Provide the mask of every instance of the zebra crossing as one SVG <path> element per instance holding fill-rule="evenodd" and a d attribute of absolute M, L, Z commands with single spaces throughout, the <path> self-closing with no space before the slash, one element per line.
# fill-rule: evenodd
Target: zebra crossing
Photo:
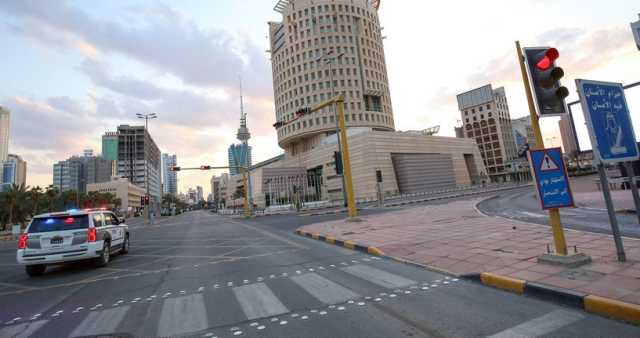
<path fill-rule="evenodd" d="M 0 325 L 0 337 L 81 337 L 120 333 L 127 333 L 134 336 L 172 337 L 176 336 L 215 337 L 251 336 L 275 326 L 284 327 L 293 322 L 307 323 L 324 316 L 373 303 L 388 301 L 421 293 L 425 294 L 439 287 L 454 286 L 458 280 L 450 277 L 427 281 L 416 281 L 409 277 L 385 271 L 383 266 L 375 266 L 370 258 L 365 261 L 353 261 L 306 269 L 298 269 L 289 273 L 272 274 L 250 281 L 219 283 L 189 291 L 182 290 L 128 300 L 82 307 L 74 306 L 69 309 L 45 312 L 40 316 L 9 319 Z M 302 295 L 302 301 L 295 302 L 288 296 L 293 293 Z M 352 279 L 358 280 L 352 283 L 344 282 Z"/>

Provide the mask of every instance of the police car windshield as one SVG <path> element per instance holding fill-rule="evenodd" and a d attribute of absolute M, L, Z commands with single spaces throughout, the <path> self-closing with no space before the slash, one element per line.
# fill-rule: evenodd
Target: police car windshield
<path fill-rule="evenodd" d="M 88 228 L 89 224 L 87 215 L 65 215 L 67 216 L 46 217 L 34 218 L 27 232 L 31 233 L 35 233 L 70 230 L 80 229 L 84 229 Z"/>

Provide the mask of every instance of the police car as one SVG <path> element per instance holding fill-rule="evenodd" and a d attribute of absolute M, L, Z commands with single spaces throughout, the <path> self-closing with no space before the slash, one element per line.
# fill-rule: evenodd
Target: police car
<path fill-rule="evenodd" d="M 74 261 L 92 259 L 101 267 L 107 265 L 112 254 L 117 253 L 126 254 L 129 250 L 129 233 L 128 228 L 123 219 L 119 220 L 114 213 L 107 210 L 91 209 L 84 209 L 38 215 L 33 218 L 19 239 L 17 254 L 17 262 L 21 265 L 25 265 L 26 273 L 30 276 L 36 276 L 44 273 L 47 265 L 59 264 Z"/>

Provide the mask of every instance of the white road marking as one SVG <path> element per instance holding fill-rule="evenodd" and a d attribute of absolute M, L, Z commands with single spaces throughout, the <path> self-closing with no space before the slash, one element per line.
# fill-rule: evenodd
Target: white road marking
<path fill-rule="evenodd" d="M 246 316 L 250 320 L 258 318 L 267 317 L 289 312 L 288 310 L 273 293 L 265 283 L 257 283 L 250 285 L 242 286 L 233 288 L 233 291 Z"/>
<path fill-rule="evenodd" d="M 27 322 L 7 327 L 0 329 L 0 337 L 25 338 L 29 337 L 41 327 L 49 321 L 47 320 L 41 320 L 35 321 Z"/>
<path fill-rule="evenodd" d="M 191 295 L 168 299 L 164 301 L 158 325 L 157 336 L 167 337 L 168 336 L 175 336 L 197 331 L 203 330 L 209 327 L 203 295 L 198 293 Z"/>
<path fill-rule="evenodd" d="M 326 304 L 333 304 L 343 302 L 352 299 L 357 298 L 359 295 L 315 273 L 308 273 L 308 274 L 292 277 L 292 280 L 310 294 L 320 301 Z"/>
<path fill-rule="evenodd" d="M 415 281 L 381 270 L 365 265 L 359 264 L 343 268 L 341 269 L 348 273 L 365 280 L 384 287 L 391 288 L 406 287 L 417 283 Z"/>
<path fill-rule="evenodd" d="M 106 334 L 111 334 L 116 331 L 117 327 L 125 317 L 130 307 L 128 306 L 124 306 L 122 307 L 109 309 L 100 311 L 92 312 L 77 326 L 71 334 L 70 337 L 92 336 Z"/>
<path fill-rule="evenodd" d="M 584 318 L 584 315 L 575 311 L 560 309 L 537 318 L 533 319 L 521 324 L 488 337 L 489 338 L 527 338 L 540 337 Z"/>

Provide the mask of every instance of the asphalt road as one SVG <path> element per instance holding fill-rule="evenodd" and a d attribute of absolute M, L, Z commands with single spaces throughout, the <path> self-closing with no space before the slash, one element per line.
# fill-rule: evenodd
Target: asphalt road
<path fill-rule="evenodd" d="M 279 216 L 260 218 L 247 222 L 198 211 L 162 220 L 160 226 L 132 228 L 131 252 L 127 255 L 115 257 L 108 267 L 98 269 L 86 262 L 50 269 L 44 276 L 28 279 L 22 268 L 14 264 L 15 243 L 0 243 L 0 337 L 161 337 L 178 336 L 201 337 L 575 337 L 639 337 L 640 328 L 555 304 L 513 294 L 384 259 L 377 258 L 298 236 L 291 232 L 292 225 L 330 219 L 342 216 Z"/>
<path fill-rule="evenodd" d="M 484 213 L 490 215 L 498 215 L 504 217 L 535 223 L 548 225 L 548 213 L 541 209 L 537 197 L 533 188 L 529 187 L 499 193 L 497 197 L 484 201 L 478 205 L 478 209 Z M 593 232 L 611 234 L 610 222 L 606 209 L 599 209 L 578 207 L 576 208 L 565 208 L 560 211 L 563 225 L 568 228 Z M 620 213 L 616 214 L 622 236 L 640 237 L 640 227 L 636 214 Z"/>

